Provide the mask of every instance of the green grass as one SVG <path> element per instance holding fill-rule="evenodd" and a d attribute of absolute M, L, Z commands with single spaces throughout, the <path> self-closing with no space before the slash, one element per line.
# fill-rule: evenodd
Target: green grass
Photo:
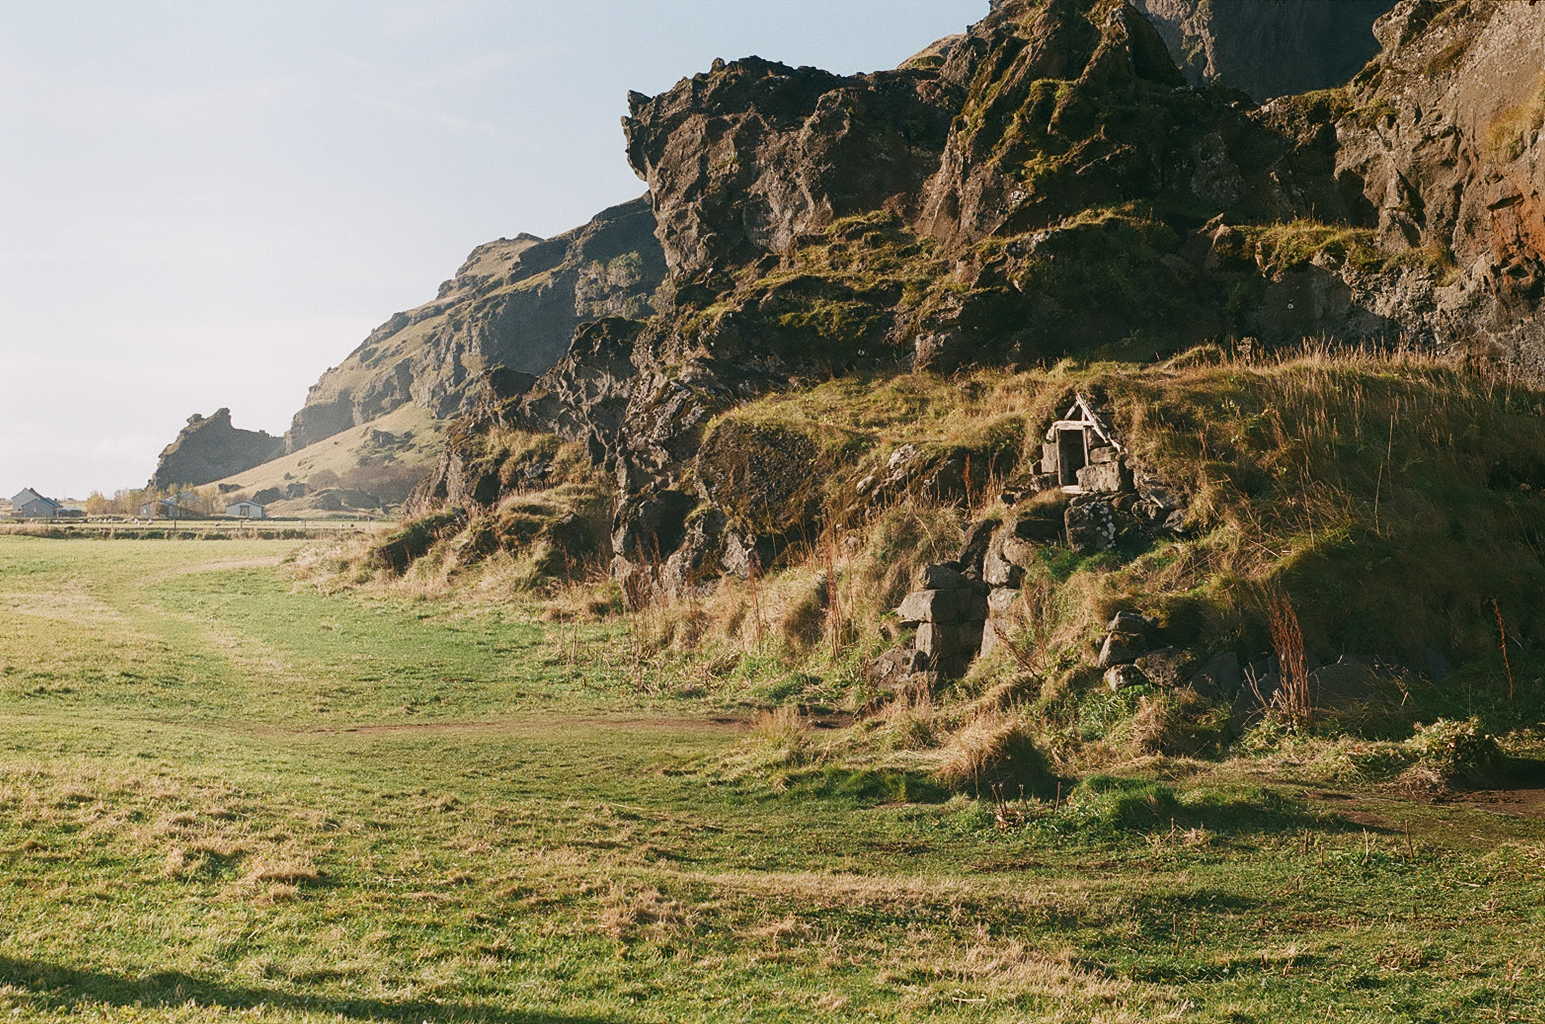
<path fill-rule="evenodd" d="M 899 774 L 824 775 L 782 790 L 765 777 L 716 769 L 763 739 L 636 673 L 625 641 L 607 626 L 543 627 L 519 605 L 322 594 L 292 583 L 282 562 L 298 541 L 82 542 L 0 536 L 0 1015 L 29 1020 L 531 1021 L 1186 1020 L 1218 1021 L 1540 1019 L 1545 830 L 1540 821 L 1406 801 L 1386 792 L 1330 792 L 1308 762 L 1155 762 L 1147 771 L 1072 780 L 1052 803 L 1031 798 L 1008 829 L 994 823 L 992 802 L 915 787 Z"/>

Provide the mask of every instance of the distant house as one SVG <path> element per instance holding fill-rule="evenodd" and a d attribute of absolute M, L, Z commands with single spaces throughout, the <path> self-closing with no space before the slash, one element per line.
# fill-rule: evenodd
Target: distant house
<path fill-rule="evenodd" d="M 63 511 L 62 504 L 41 494 L 28 487 L 11 498 L 13 518 L 24 518 L 51 519 L 60 517 Z"/>
<path fill-rule="evenodd" d="M 225 515 L 239 518 L 258 519 L 265 518 L 265 506 L 254 501 L 246 500 L 228 505 L 225 510 Z"/>
<path fill-rule="evenodd" d="M 141 505 L 138 511 L 138 517 L 153 519 L 160 518 L 175 519 L 192 517 L 192 512 L 178 505 L 176 501 L 168 498 L 161 498 Z"/>

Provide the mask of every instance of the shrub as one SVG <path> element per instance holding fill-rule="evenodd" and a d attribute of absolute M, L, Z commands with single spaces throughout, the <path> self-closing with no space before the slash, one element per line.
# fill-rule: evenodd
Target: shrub
<path fill-rule="evenodd" d="M 1479 720 L 1473 717 L 1465 721 L 1438 719 L 1429 725 L 1416 724 L 1414 735 L 1404 745 L 1416 758 L 1414 770 L 1444 784 L 1462 781 L 1483 782 L 1493 777 L 1501 767 L 1504 756 L 1495 738 L 1483 732 Z"/>

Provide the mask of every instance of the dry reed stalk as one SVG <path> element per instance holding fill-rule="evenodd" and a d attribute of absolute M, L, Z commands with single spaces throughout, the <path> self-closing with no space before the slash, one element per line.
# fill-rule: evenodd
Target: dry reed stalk
<path fill-rule="evenodd" d="M 1275 709 L 1286 724 L 1301 728 L 1311 724 L 1314 710 L 1305 658 L 1304 644 L 1300 624 L 1291 603 L 1283 592 L 1277 591 L 1267 596 L 1266 607 L 1269 631 L 1277 654 L 1281 681 Z"/>
<path fill-rule="evenodd" d="M 1501 651 L 1509 685 L 1509 702 L 1515 701 L 1515 687 L 1513 674 L 1511 670 L 1507 649 L 1507 636 L 1505 626 L 1497 600 L 1493 598 L 1491 603 L 1499 630 Z"/>
<path fill-rule="evenodd" d="M 826 575 L 827 618 L 830 636 L 832 661 L 836 662 L 840 656 L 843 628 L 839 589 L 837 582 L 837 548 L 836 529 L 835 525 L 829 525 L 823 539 L 823 551 Z"/>
<path fill-rule="evenodd" d="M 761 648 L 763 641 L 763 633 L 764 627 L 760 603 L 760 596 L 758 583 L 759 569 L 759 561 L 754 545 L 747 553 L 747 576 L 750 594 L 750 603 L 753 620 L 753 632 L 757 649 Z"/>

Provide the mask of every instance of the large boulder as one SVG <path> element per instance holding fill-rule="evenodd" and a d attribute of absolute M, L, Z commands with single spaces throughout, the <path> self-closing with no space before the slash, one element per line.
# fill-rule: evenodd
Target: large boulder
<path fill-rule="evenodd" d="M 613 520 L 612 547 L 615 554 L 638 564 L 662 565 L 666 558 L 680 547 L 686 536 L 686 518 L 697 503 L 692 495 L 679 491 L 661 490 L 656 492 L 631 497 L 618 507 Z"/>
<path fill-rule="evenodd" d="M 805 432 L 783 425 L 743 422 L 732 417 L 721 420 L 706 434 L 694 462 L 698 494 L 724 511 L 733 527 L 762 536 L 774 537 L 808 533 L 821 506 L 823 477 L 826 470 L 820 446 Z"/>
<path fill-rule="evenodd" d="M 1242 685 L 1241 667 L 1238 656 L 1233 652 L 1223 652 L 1208 659 L 1192 677 L 1191 686 L 1204 697 L 1231 700 L 1236 696 Z"/>
<path fill-rule="evenodd" d="M 1065 517 L 1068 545 L 1078 554 L 1092 554 L 1113 549 L 1117 538 L 1117 527 L 1115 510 L 1107 500 L 1092 496 L 1081 496 L 1068 506 Z"/>
<path fill-rule="evenodd" d="M 1156 685 L 1171 689 L 1177 688 L 1188 683 L 1195 666 L 1194 658 L 1186 651 L 1171 646 L 1145 652 L 1134 659 L 1135 666 Z"/>

